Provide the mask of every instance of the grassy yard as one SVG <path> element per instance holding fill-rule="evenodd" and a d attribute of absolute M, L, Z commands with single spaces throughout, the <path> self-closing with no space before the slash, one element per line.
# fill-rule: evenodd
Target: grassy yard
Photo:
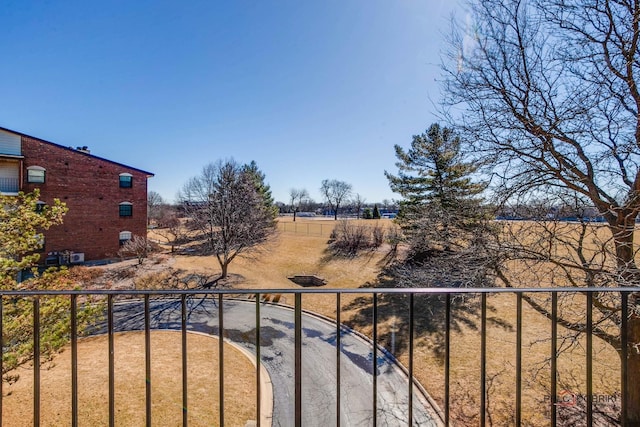
<path fill-rule="evenodd" d="M 153 426 L 182 425 L 181 333 L 172 331 L 154 331 L 151 336 L 152 369 L 151 373 Z M 115 425 L 140 426 L 145 425 L 145 385 L 144 332 L 132 332 L 115 334 Z M 209 426 L 218 424 L 219 414 L 217 339 L 199 334 L 188 334 L 188 421 L 190 426 Z M 106 335 L 82 339 L 78 346 L 78 425 L 106 425 L 108 420 L 108 344 Z M 255 369 L 250 360 L 233 346 L 225 345 L 225 425 L 244 426 L 247 420 L 255 419 Z M 71 425 L 71 351 L 66 349 L 41 369 L 41 426 Z M 3 424 L 9 426 L 33 426 L 33 370 L 29 366 L 17 370 L 20 378 L 3 398 Z"/>
<path fill-rule="evenodd" d="M 287 277 L 296 274 L 315 274 L 327 280 L 326 288 L 355 288 L 381 286 L 380 271 L 388 260 L 388 246 L 350 259 L 332 257 L 325 252 L 333 220 L 298 218 L 295 224 L 285 217 L 279 226 L 280 233 L 274 240 L 253 256 L 239 259 L 230 265 L 230 273 L 237 275 L 233 287 L 254 289 L 297 288 Z M 511 423 L 515 408 L 516 295 L 505 294 L 488 296 L 487 369 L 490 414 L 495 425 L 505 425 Z M 480 398 L 480 319 L 479 300 L 474 298 L 458 303 L 452 314 L 453 322 L 451 349 L 451 390 L 452 414 L 461 424 L 476 424 Z M 524 303 L 523 311 L 523 417 L 532 425 L 538 425 L 548 420 L 550 392 L 549 369 L 551 322 Z M 444 396 L 444 369 L 443 365 L 444 315 L 441 302 L 416 297 L 416 337 L 414 359 L 416 377 L 431 395 L 442 405 Z M 408 364 L 408 308 L 406 298 L 379 296 L 379 343 L 395 353 L 402 363 Z M 609 345 L 594 337 L 594 394 L 609 398 L 619 389 L 619 356 Z M 561 354 L 558 364 L 560 375 L 559 391 L 565 390 L 585 396 L 585 340 L 580 338 L 571 349 Z M 342 294 L 342 321 L 371 336 L 372 298 Z M 219 271 L 215 257 L 178 256 L 174 267 L 189 270 L 199 270 L 213 275 Z M 336 317 L 335 296 L 303 295 L 303 307 L 330 317 Z M 368 221 L 359 223 L 388 227 L 392 225 L 390 220 Z M 574 411 L 578 408 L 559 408 L 559 412 Z M 584 304 L 584 300 L 576 296 L 575 304 Z M 292 304 L 285 296 L 279 302 Z M 561 327 L 558 335 L 564 335 Z"/>
<path fill-rule="evenodd" d="M 326 289 L 352 289 L 384 285 L 380 272 L 389 260 L 389 247 L 385 246 L 350 259 L 334 257 L 326 252 L 328 238 L 335 221 L 301 218 L 294 223 L 288 218 L 280 219 L 278 235 L 258 252 L 236 259 L 230 266 L 229 287 L 250 289 L 295 289 L 300 287 L 286 278 L 293 275 L 312 274 L 326 279 Z M 515 409 L 516 295 L 505 294 L 488 296 L 487 361 L 487 378 L 489 414 L 494 425 L 510 425 Z M 471 298 L 454 303 L 451 343 L 451 416 L 461 425 L 477 425 L 480 400 L 480 315 L 478 298 Z M 550 386 L 548 360 L 550 353 L 551 322 L 525 304 L 523 310 L 523 416 L 528 425 L 546 424 L 548 419 Z M 418 380 L 438 403 L 442 404 L 444 396 L 444 369 L 443 365 L 444 315 L 441 299 L 416 296 L 414 370 Z M 215 256 L 165 255 L 154 262 L 149 260 L 140 268 L 129 266 L 139 280 L 112 282 L 109 286 L 126 289 L 151 284 L 168 274 L 166 270 L 215 277 L 220 271 Z M 380 295 L 378 305 L 379 343 L 395 353 L 402 363 L 408 364 L 408 314 L 407 297 Z M 611 347 L 594 337 L 594 394 L 609 397 L 619 389 L 619 357 Z M 558 368 L 561 373 L 559 391 L 565 389 L 576 394 L 585 394 L 585 341 L 581 339 L 559 357 Z M 341 313 L 343 322 L 371 336 L 372 305 L 370 297 L 346 293 L 341 298 Z M 240 378 L 236 391 L 230 388 L 228 396 L 237 394 L 238 399 L 227 399 L 245 409 L 254 407 L 254 380 L 250 376 Z M 303 308 L 332 317 L 336 315 L 335 296 L 303 295 Z M 142 413 L 144 385 L 141 381 L 134 399 L 118 398 L 117 406 L 130 400 L 133 412 Z M 99 347 L 101 352 L 94 357 L 106 357 L 105 344 L 99 338 L 86 341 L 83 345 Z M 179 367 L 179 360 L 157 360 L 154 353 L 154 362 L 160 372 L 163 366 Z M 359 223 L 371 226 L 392 227 L 390 220 L 363 220 Z M 83 396 L 94 401 L 93 405 L 105 407 L 105 396 L 92 393 Z M 180 416 L 170 410 L 175 404 L 158 404 L 168 410 L 167 414 L 157 413 L 156 418 Z M 57 359 L 51 372 L 65 371 L 68 364 Z M 208 403 L 217 401 L 212 378 L 210 388 Z M 210 366 L 216 354 L 208 354 L 200 361 Z M 249 368 L 233 367 L 225 372 L 253 372 Z M 30 381 L 25 377 L 14 387 L 16 397 L 20 383 L 30 387 Z M 293 304 L 292 298 L 284 295 L 278 300 L 282 304 Z M 253 415 L 238 412 L 238 419 L 250 419 Z M 215 419 L 215 413 L 202 414 L 203 420 Z M 231 364 L 244 358 L 228 357 Z M 559 411 L 575 411 L 577 408 L 559 408 Z M 87 275 L 89 284 L 96 274 Z M 583 303 L 579 296 L 575 304 Z"/>

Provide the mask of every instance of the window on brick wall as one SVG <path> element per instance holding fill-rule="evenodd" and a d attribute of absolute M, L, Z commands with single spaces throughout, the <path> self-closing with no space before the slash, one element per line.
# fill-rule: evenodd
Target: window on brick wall
<path fill-rule="evenodd" d="M 120 217 L 128 217 L 132 216 L 132 204 L 129 202 L 123 202 L 119 204 L 119 213 Z"/>
<path fill-rule="evenodd" d="M 127 173 L 123 173 L 119 175 L 119 184 L 120 188 L 132 188 L 132 175 Z"/>
<path fill-rule="evenodd" d="M 119 242 L 120 246 L 124 245 L 126 242 L 132 238 L 132 233 L 129 231 L 121 231 L 119 234 Z"/>
<path fill-rule="evenodd" d="M 46 172 L 45 168 L 38 166 L 31 166 L 27 168 L 27 183 L 45 183 L 45 176 Z"/>

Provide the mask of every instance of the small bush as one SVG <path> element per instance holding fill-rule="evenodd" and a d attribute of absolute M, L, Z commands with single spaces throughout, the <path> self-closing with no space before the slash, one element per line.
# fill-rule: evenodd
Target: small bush
<path fill-rule="evenodd" d="M 397 252 L 398 245 L 404 240 L 404 236 L 401 229 L 398 227 L 393 227 L 388 231 L 387 236 L 387 240 L 388 242 L 391 246 L 391 251 L 395 252 L 396 250 Z"/>
<path fill-rule="evenodd" d="M 372 241 L 373 247 L 377 248 L 381 246 L 384 242 L 385 237 L 385 233 L 381 226 L 376 225 L 371 231 L 372 237 Z"/>
<path fill-rule="evenodd" d="M 366 250 L 370 250 L 378 248 L 384 241 L 384 231 L 380 226 L 372 227 L 355 224 L 345 220 L 338 223 L 331 234 L 329 242 L 329 250 L 336 255 L 351 257 L 355 256 L 360 252 Z"/>
<path fill-rule="evenodd" d="M 122 258 L 131 257 L 135 256 L 138 260 L 138 265 L 141 265 L 147 257 L 149 253 L 153 250 L 152 246 L 149 241 L 145 238 L 140 236 L 133 236 L 130 240 L 126 241 L 119 251 L 118 250 L 118 255 Z"/>
<path fill-rule="evenodd" d="M 72 281 L 81 283 L 86 285 L 90 284 L 99 278 L 104 275 L 104 271 L 99 269 L 82 266 L 74 266 L 69 269 L 69 276 Z"/>

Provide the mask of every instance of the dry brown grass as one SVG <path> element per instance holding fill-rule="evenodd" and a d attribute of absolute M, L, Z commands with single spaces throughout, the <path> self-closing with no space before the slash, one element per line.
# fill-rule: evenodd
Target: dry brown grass
<path fill-rule="evenodd" d="M 283 288 L 299 288 L 286 277 L 295 274 L 313 274 L 323 277 L 328 283 L 324 288 L 357 288 L 377 283 L 378 275 L 386 261 L 386 248 L 351 259 L 329 257 L 325 251 L 332 221 L 298 218 L 295 226 L 289 221 L 277 238 L 252 258 L 240 258 L 231 265 L 230 271 L 242 275 L 241 283 L 233 286 L 254 289 Z M 491 379 L 489 404 L 495 425 L 509 424 L 515 410 L 515 390 L 516 298 L 514 294 L 488 296 L 489 320 L 487 336 L 487 376 Z M 534 426 L 548 420 L 550 335 L 551 322 L 525 304 L 523 311 L 523 417 Z M 468 316 L 469 322 L 452 333 L 451 358 L 452 414 L 464 423 L 476 424 L 479 404 L 480 376 L 480 319 L 477 311 Z M 444 371 L 441 350 L 441 335 L 425 334 L 418 330 L 414 358 L 416 377 L 432 396 L 442 405 L 444 395 Z M 606 343 L 594 338 L 594 394 L 610 395 L 619 389 L 619 359 L 617 353 Z M 397 342 L 381 341 L 389 349 L 395 348 L 401 363 L 408 364 L 406 344 L 406 306 L 390 306 L 380 309 L 392 312 L 381 313 L 378 336 L 387 336 L 392 328 Z M 582 338 L 571 351 L 562 353 L 557 364 L 562 378 L 573 393 L 585 394 L 585 342 Z M 372 327 L 365 324 L 371 317 L 370 298 L 361 299 L 345 293 L 342 297 L 342 321 L 357 325 L 362 332 L 371 335 Z M 332 317 L 336 314 L 334 296 L 303 295 L 304 308 Z M 214 257 L 178 257 L 175 265 L 187 269 L 202 269 L 213 275 L 219 271 Z M 429 322 L 434 314 L 427 311 L 416 313 L 417 321 Z M 320 231 L 321 224 L 324 236 L 315 235 L 315 231 Z M 392 224 L 382 219 L 381 224 Z"/>
<path fill-rule="evenodd" d="M 249 257 L 237 258 L 230 266 L 234 287 L 252 289 L 295 289 L 300 287 L 286 278 L 296 274 L 313 274 L 328 280 L 325 289 L 349 289 L 379 285 L 379 273 L 388 260 L 388 246 L 350 259 L 331 257 L 326 251 L 328 238 L 335 221 L 299 218 L 294 225 L 289 218 L 283 218 L 279 226 L 281 232 L 258 252 Z M 488 401 L 495 426 L 512 424 L 515 390 L 516 296 L 509 294 L 488 297 L 487 368 L 490 395 Z M 548 421 L 550 335 L 551 322 L 525 304 L 523 310 L 523 417 L 532 425 L 544 424 Z M 477 424 L 480 383 L 480 319 L 478 310 L 471 310 L 451 337 L 451 372 L 452 414 L 463 424 Z M 444 388 L 444 373 L 442 353 L 442 328 L 431 333 L 417 328 L 414 355 L 414 371 L 417 378 L 438 403 L 443 404 Z M 394 302 L 379 307 L 379 343 L 394 350 L 402 363 L 408 364 L 406 305 Z M 619 359 L 617 353 L 607 344 L 594 337 L 594 394 L 609 395 L 619 389 Z M 574 393 L 585 394 L 585 344 L 582 338 L 572 349 L 561 354 L 558 364 L 561 378 Z M 342 321 L 355 326 L 364 333 L 371 335 L 371 298 L 345 293 L 342 297 Z M 220 270 L 215 257 L 176 255 L 173 268 L 215 276 Z M 336 316 L 336 298 L 331 295 L 303 295 L 303 308 L 332 317 Z M 426 308 L 416 313 L 416 324 L 436 324 L 444 314 Z M 393 226 L 389 220 L 367 221 L 363 224 Z M 279 302 L 292 304 L 290 297 L 283 295 Z M 478 304 L 475 300 L 461 306 Z M 252 384 L 247 390 L 256 388 Z"/>
<path fill-rule="evenodd" d="M 172 331 L 153 331 L 151 337 L 152 369 L 151 373 L 153 426 L 182 425 L 181 333 Z M 145 424 L 145 382 L 144 335 L 141 331 L 115 334 L 115 425 L 130 426 L 141 426 Z M 218 339 L 190 332 L 187 339 L 188 350 L 188 423 L 194 426 L 209 426 L 218 424 Z M 106 425 L 108 418 L 108 344 L 106 335 L 81 339 L 78 346 L 79 425 Z M 225 345 L 225 425 L 244 426 L 247 420 L 255 419 L 255 369 L 251 361 L 233 346 Z M 41 418 L 43 426 L 71 425 L 71 352 L 67 349 L 41 370 Z M 20 380 L 9 389 L 3 401 L 3 423 L 8 426 L 33 426 L 33 370 L 27 367 L 19 369 Z"/>
<path fill-rule="evenodd" d="M 311 219 L 297 219 L 298 233 L 288 231 L 279 233 L 273 240 L 256 252 L 233 261 L 229 268 L 230 274 L 238 274 L 242 276 L 242 283 L 234 287 L 254 289 L 299 289 L 300 287 L 286 278 L 298 274 L 315 275 L 328 280 L 324 289 L 357 288 L 365 284 L 375 282 L 387 255 L 386 246 L 374 252 L 367 252 L 356 258 L 345 258 L 333 257 L 326 253 L 327 241 L 336 221 Z M 174 268 L 197 272 L 214 276 L 221 272 L 215 256 L 177 256 Z M 329 316 L 335 316 L 335 298 L 312 295 L 305 295 L 303 302 L 304 308 Z M 324 237 L 307 233 L 306 224 L 310 224 L 312 231 L 322 226 Z M 377 222 L 389 227 L 390 220 L 360 220 L 361 223 L 373 225 Z M 346 294 L 343 299 L 346 304 L 354 298 Z M 283 296 L 280 302 L 292 304 L 287 296 Z M 290 218 L 284 218 L 285 223 L 293 224 Z"/>

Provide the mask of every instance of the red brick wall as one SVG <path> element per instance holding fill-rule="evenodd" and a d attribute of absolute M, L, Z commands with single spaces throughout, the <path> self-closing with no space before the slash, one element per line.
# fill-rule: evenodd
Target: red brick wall
<path fill-rule="evenodd" d="M 50 204 L 54 198 L 60 199 L 69 208 L 62 225 L 53 227 L 45 233 L 45 252 L 41 258 L 42 263 L 48 252 L 68 250 L 85 253 L 85 261 L 115 257 L 119 247 L 119 232 L 130 231 L 134 235 L 146 236 L 147 206 L 147 175 L 141 171 L 98 158 L 75 150 L 66 148 L 32 138 L 22 136 L 22 154 L 24 158 L 22 176 L 22 191 L 29 192 L 36 188 L 40 188 L 40 200 Z M 31 184 L 27 182 L 27 170 L 28 166 L 40 166 L 46 169 L 45 184 Z M 119 217 L 119 206 L 120 202 L 131 202 L 133 206 L 133 217 Z M 119 188 L 119 176 L 122 172 L 133 175 L 133 188 Z"/>

